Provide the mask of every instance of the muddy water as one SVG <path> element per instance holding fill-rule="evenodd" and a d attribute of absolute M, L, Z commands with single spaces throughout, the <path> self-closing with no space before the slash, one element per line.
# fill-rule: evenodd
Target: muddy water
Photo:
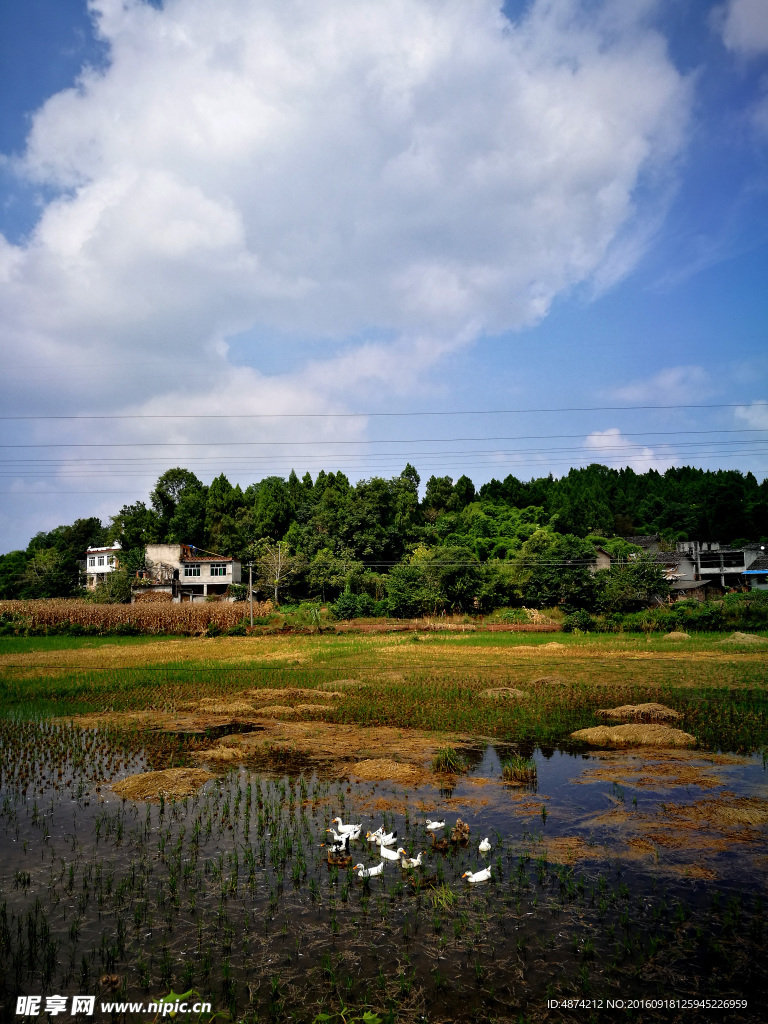
<path fill-rule="evenodd" d="M 332 1013 L 343 1003 L 371 1006 L 392 1020 L 590 1019 L 585 1009 L 548 1011 L 547 1000 L 747 998 L 748 1007 L 722 1014 L 727 1019 L 762 1020 L 768 977 L 763 903 L 768 883 L 768 780 L 762 759 L 675 752 L 535 751 L 537 782 L 520 788 L 501 781 L 502 747 L 476 749 L 468 776 L 414 788 L 321 776 L 283 762 L 275 772 L 238 769 L 208 784 L 192 798 L 159 804 L 127 802 L 71 771 L 73 786 L 23 794 L 7 777 L 0 795 L 0 965 L 4 1017 L 14 1017 L 16 994 L 91 993 L 105 999 L 144 999 L 194 988 L 232 1018 L 311 1020 L 321 1008 Z M 361 884 L 348 867 L 327 867 L 324 831 L 336 815 L 372 829 L 386 823 L 411 854 L 425 849 L 424 868 L 410 873 L 386 862 L 382 876 Z M 427 817 L 464 820 L 471 829 L 469 843 L 434 851 L 422 825 Z M 708 1012 L 669 1007 L 636 1011 L 634 1020 L 711 1020 Z M 492 866 L 492 881 L 471 888 L 462 874 Z M 378 863 L 369 843 L 353 843 L 353 862 Z M 485 836 L 493 846 L 485 858 L 476 847 Z"/>

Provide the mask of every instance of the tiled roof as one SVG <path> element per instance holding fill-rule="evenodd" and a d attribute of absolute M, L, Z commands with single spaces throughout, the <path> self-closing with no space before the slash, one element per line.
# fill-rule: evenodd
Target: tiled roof
<path fill-rule="evenodd" d="M 761 555 L 749 565 L 747 572 L 763 571 L 768 572 L 768 555 Z"/>

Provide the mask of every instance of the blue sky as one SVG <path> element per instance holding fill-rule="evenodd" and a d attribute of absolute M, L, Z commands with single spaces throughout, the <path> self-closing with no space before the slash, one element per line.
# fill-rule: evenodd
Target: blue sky
<path fill-rule="evenodd" d="M 396 472 L 410 459 L 422 474 L 469 474 L 477 483 L 512 472 L 524 479 L 595 461 L 644 469 L 690 464 L 768 473 L 768 1 L 539 0 L 500 7 L 491 0 L 168 0 L 28 0 L 0 6 L 0 337 L 4 368 L 1 421 L 0 552 L 23 546 L 34 532 L 93 513 L 107 520 L 123 503 L 145 496 L 162 469 L 186 464 L 207 481 L 221 471 L 245 484 L 268 473 L 342 468 L 352 479 Z"/>

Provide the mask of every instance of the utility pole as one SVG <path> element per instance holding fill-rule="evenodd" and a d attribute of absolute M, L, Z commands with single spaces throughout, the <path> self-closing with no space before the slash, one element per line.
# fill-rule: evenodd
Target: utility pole
<path fill-rule="evenodd" d="M 250 624 L 252 628 L 254 624 L 253 613 L 253 598 L 252 579 L 252 575 L 253 563 L 249 561 L 248 565 L 249 571 L 249 590 L 250 612 Z"/>

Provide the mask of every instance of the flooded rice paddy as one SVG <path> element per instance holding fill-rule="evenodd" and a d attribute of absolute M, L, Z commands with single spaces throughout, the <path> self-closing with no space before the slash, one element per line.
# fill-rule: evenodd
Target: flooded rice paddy
<path fill-rule="evenodd" d="M 536 780 L 525 786 L 504 783 L 501 764 L 516 748 L 481 744 L 469 751 L 470 772 L 410 787 L 329 774 L 291 757 L 222 770 L 186 799 L 124 800 L 111 789 L 115 782 L 137 772 L 174 766 L 174 750 L 148 750 L 137 735 L 52 722 L 0 722 L 0 1001 L 5 1019 L 13 1019 L 18 994 L 95 994 L 104 999 L 145 999 L 195 989 L 229 1020 L 312 1020 L 322 1010 L 338 1021 L 342 1006 L 369 1008 L 387 1020 L 478 1020 L 521 1021 L 611 1019 L 605 1012 L 547 1008 L 550 1000 L 747 998 L 748 1008 L 724 1012 L 716 1019 L 761 1020 L 768 990 L 765 908 L 768 879 L 768 780 L 764 758 L 683 750 L 590 751 L 575 747 L 524 748 L 536 765 Z M 381 876 L 361 881 L 351 867 L 379 863 L 364 833 L 381 825 L 395 831 L 409 856 L 425 850 L 423 867 L 409 872 L 387 861 Z M 335 817 L 364 825 L 349 865 L 327 865 L 327 831 Z M 469 841 L 435 849 L 423 826 L 428 818 L 446 819 L 445 839 L 458 816 L 471 827 Z M 620 1020 L 708 1020 L 712 1014 L 679 1007 L 621 1012 Z M 473 887 L 461 876 L 489 867 L 492 880 Z M 492 850 L 480 855 L 477 844 L 487 836 Z"/>

